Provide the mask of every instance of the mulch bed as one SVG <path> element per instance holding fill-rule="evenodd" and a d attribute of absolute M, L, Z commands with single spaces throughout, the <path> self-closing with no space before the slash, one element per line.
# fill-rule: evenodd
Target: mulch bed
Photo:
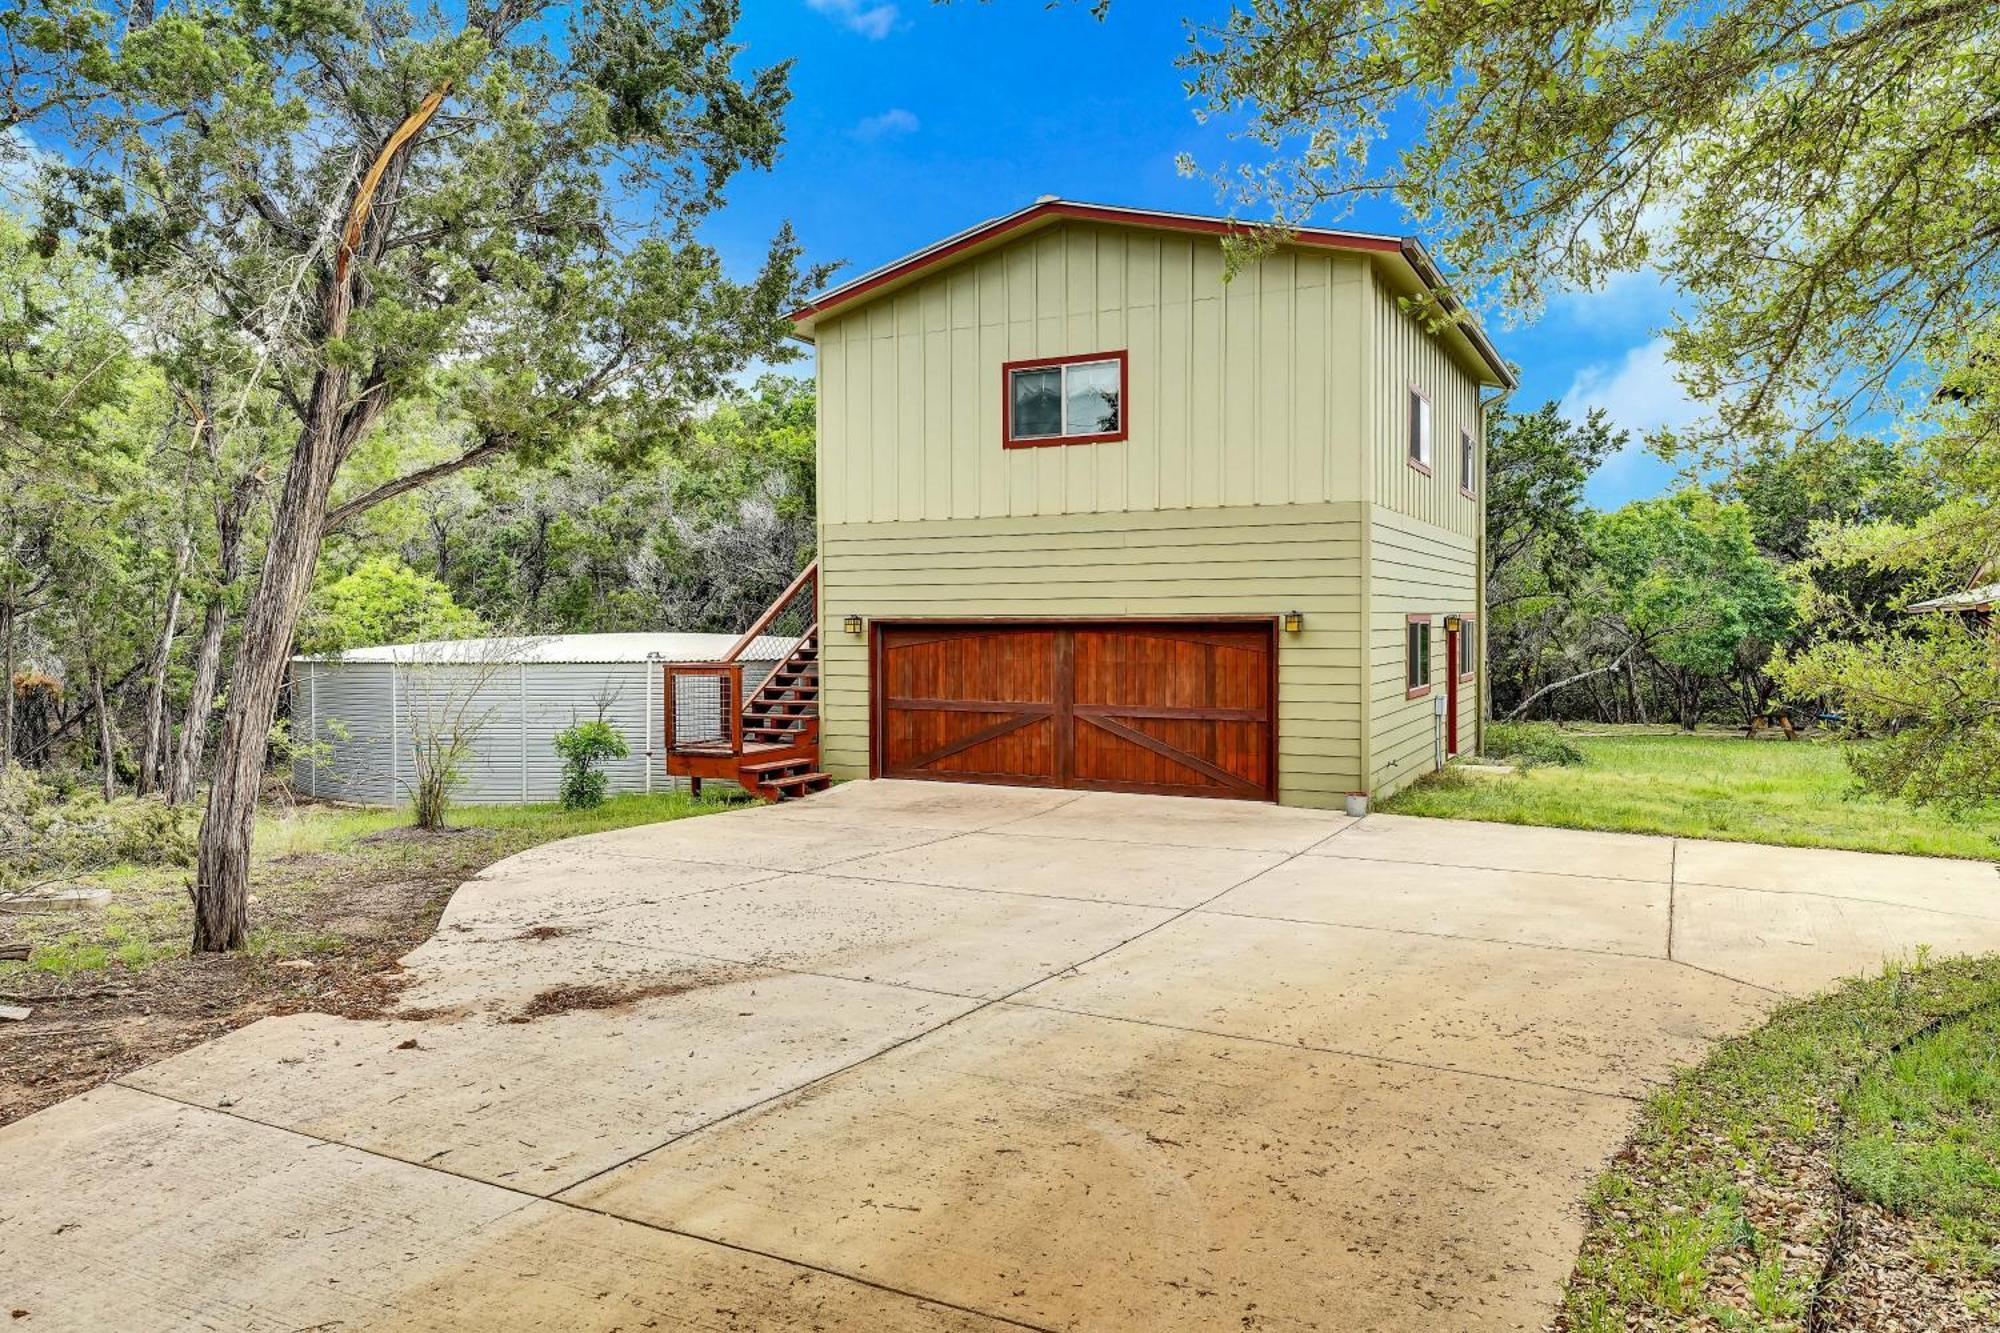
<path fill-rule="evenodd" d="M 1848 1190 L 1836 1167 L 1843 1129 L 1839 1100 L 1870 1065 L 1938 1027 L 1974 1012 L 1947 1008 L 1929 1015 L 1912 1011 L 1901 1030 L 1877 1017 L 1879 1046 L 1853 1054 L 1853 1063 L 1816 1073 L 1825 1080 L 1813 1090 L 1818 1131 L 1798 1138 L 1772 1120 L 1732 1130 L 1724 1115 L 1699 1111 L 1693 1121 L 1672 1132 L 1644 1128 L 1614 1159 L 1606 1178 L 1622 1188 L 1597 1195 L 1588 1206 L 1589 1226 L 1563 1308 L 1544 1333 L 1683 1333 L 1989 1333 L 2000 1326 L 2000 1288 L 1991 1276 L 1935 1260 L 1946 1250 L 1923 1219 L 1896 1215 Z M 1609 1270 L 1635 1253 L 1635 1238 L 1688 1218 L 1698 1197 L 1719 1201 L 1731 1194 L 1739 1199 L 1741 1222 L 1761 1238 L 1756 1255 L 1741 1236 L 1719 1235 L 1698 1269 L 1640 1299 L 1621 1299 Z"/>

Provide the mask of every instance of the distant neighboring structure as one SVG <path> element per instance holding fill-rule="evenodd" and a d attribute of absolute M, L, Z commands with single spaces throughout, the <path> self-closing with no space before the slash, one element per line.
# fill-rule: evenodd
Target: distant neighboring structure
<path fill-rule="evenodd" d="M 1905 609 L 1909 612 L 1949 612 L 1990 618 L 1995 603 L 2000 597 L 2000 583 L 1990 583 L 1960 592 L 1913 603 Z"/>
<path fill-rule="evenodd" d="M 613 792 L 651 791 L 668 781 L 662 762 L 662 663 L 713 660 L 738 642 L 732 634 L 620 633 L 447 641 L 374 647 L 293 659 L 291 704 L 293 736 L 315 742 L 295 754 L 293 790 L 315 798 L 372 804 L 396 804 L 408 799 L 416 764 L 415 742 L 441 725 L 467 726 L 476 733 L 455 799 L 474 804 L 556 800 L 561 769 L 552 738 L 577 722 L 601 717 L 619 731 L 632 754 L 604 765 Z M 743 656 L 749 678 L 761 681 L 791 645 L 761 640 L 748 645 Z"/>

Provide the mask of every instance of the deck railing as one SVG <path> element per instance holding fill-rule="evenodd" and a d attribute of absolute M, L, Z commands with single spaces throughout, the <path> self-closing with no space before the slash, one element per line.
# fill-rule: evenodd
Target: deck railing
<path fill-rule="evenodd" d="M 741 755 L 743 751 L 743 708 L 745 701 L 763 687 L 817 626 L 818 560 L 812 561 L 732 645 L 719 661 L 704 663 L 669 663 L 664 666 L 665 737 L 667 754 Z M 742 659 L 758 644 L 776 640 L 768 652 L 772 670 L 755 681 L 749 695 L 744 692 Z M 763 660 L 766 653 L 758 652 L 753 660 Z"/>

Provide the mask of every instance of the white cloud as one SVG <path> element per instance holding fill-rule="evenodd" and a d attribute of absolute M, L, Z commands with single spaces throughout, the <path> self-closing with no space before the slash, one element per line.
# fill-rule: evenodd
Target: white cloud
<path fill-rule="evenodd" d="M 1581 330 L 1594 333 L 1626 333 L 1649 332 L 1665 323 L 1673 311 L 1676 292 L 1656 269 L 1647 268 L 1610 275 L 1598 289 L 1590 291 L 1562 291 L 1550 301 L 1550 313 Z"/>
<path fill-rule="evenodd" d="M 856 125 L 855 132 L 858 137 L 869 140 L 891 137 L 897 137 L 917 131 L 920 124 L 918 117 L 908 110 L 899 107 L 889 109 L 877 115 L 865 118 Z"/>
<path fill-rule="evenodd" d="M 805 0 L 809 8 L 834 19 L 845 27 L 871 40 L 879 40 L 887 36 L 893 28 L 899 16 L 898 7 L 892 2 L 870 3 L 866 0 Z"/>
<path fill-rule="evenodd" d="M 1606 459 L 1592 479 L 1586 494 L 1591 502 L 1607 508 L 1639 495 L 1655 493 L 1672 481 L 1673 469 L 1646 450 L 1645 437 L 1654 430 L 1682 428 L 1702 416 L 1704 409 L 1675 378 L 1666 337 L 1658 337 L 1628 350 L 1621 359 L 1587 365 L 1577 372 L 1560 406 L 1565 417 L 1577 421 L 1593 408 L 1603 409 L 1613 426 L 1631 433 L 1624 449 Z"/>
<path fill-rule="evenodd" d="M 1600 362 L 1580 368 L 1562 402 L 1563 414 L 1575 420 L 1593 408 L 1601 408 L 1615 425 L 1630 431 L 1636 440 L 1654 429 L 1684 427 L 1702 415 L 1703 407 L 1688 396 L 1668 358 L 1669 340 L 1662 335 L 1628 350 L 1620 360 Z"/>

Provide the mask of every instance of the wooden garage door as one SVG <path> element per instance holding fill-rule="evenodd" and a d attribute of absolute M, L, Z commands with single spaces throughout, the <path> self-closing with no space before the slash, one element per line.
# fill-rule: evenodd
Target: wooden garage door
<path fill-rule="evenodd" d="M 883 777 L 939 779 L 1274 800 L 1273 631 L 1268 622 L 1207 624 L 1114 622 L 1097 624 L 880 625 L 877 630 L 874 683 L 876 768 Z"/>

